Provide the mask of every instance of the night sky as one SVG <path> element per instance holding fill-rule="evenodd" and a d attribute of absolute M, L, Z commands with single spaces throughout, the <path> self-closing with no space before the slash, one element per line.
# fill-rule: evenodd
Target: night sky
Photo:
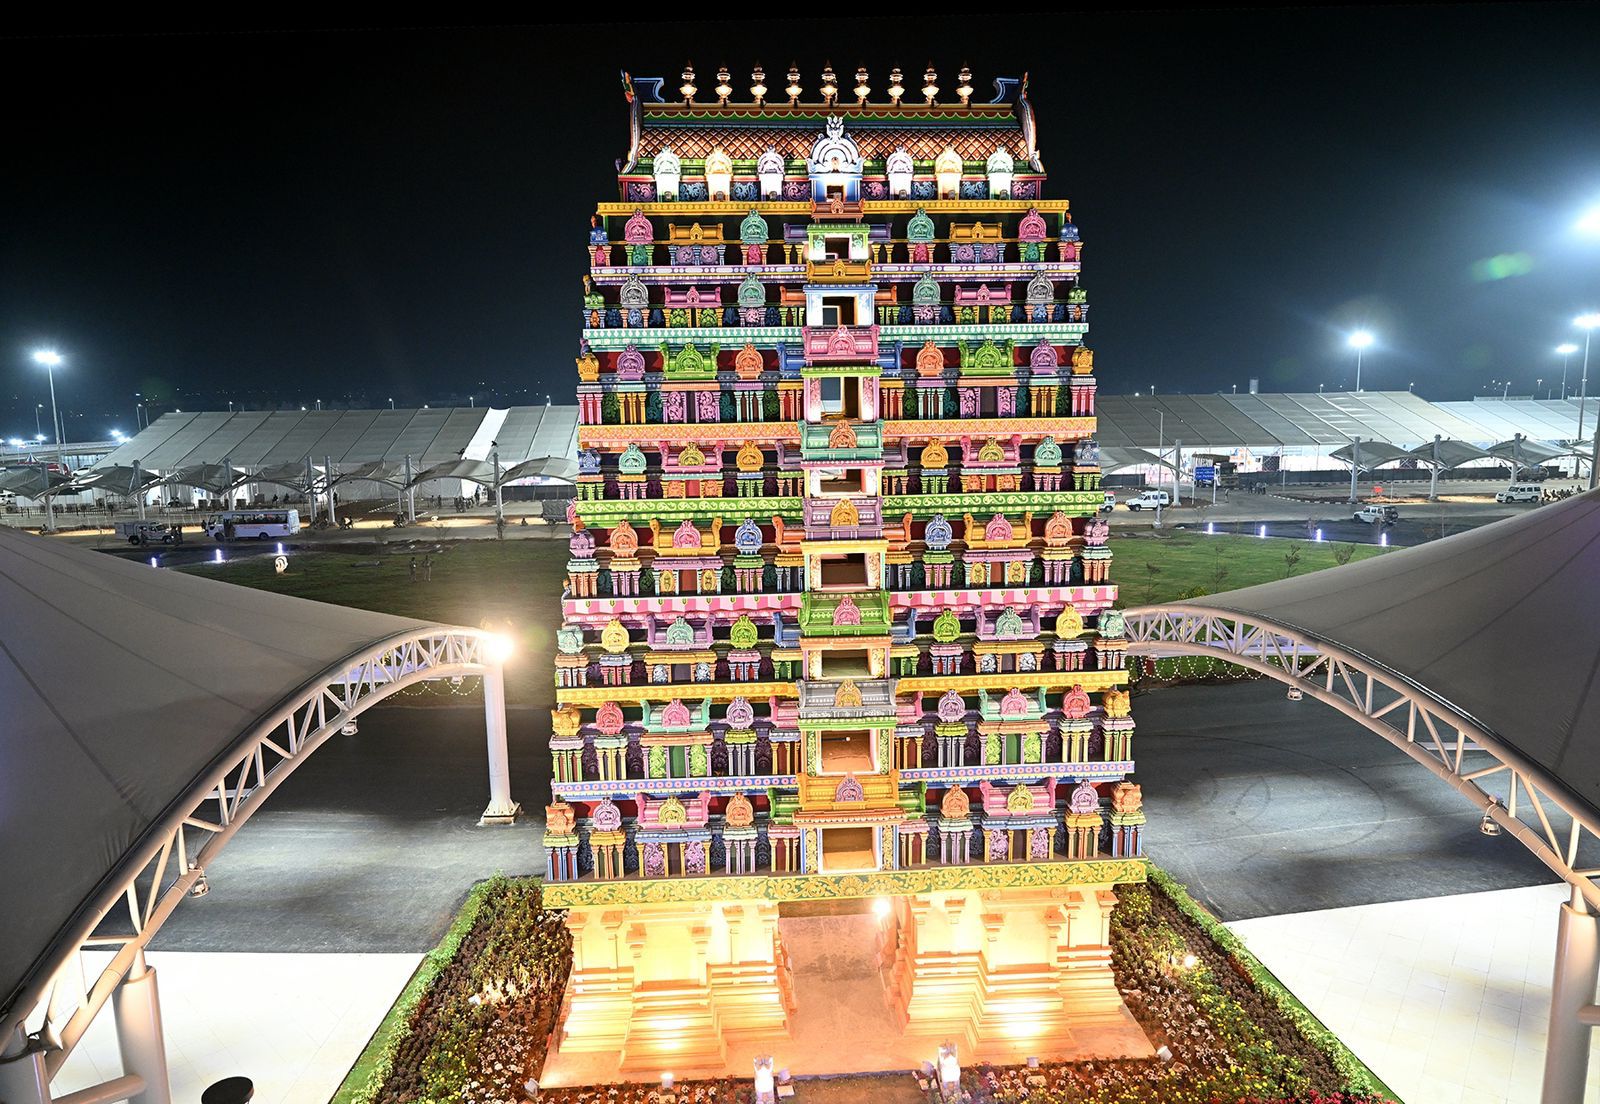
<path fill-rule="evenodd" d="M 1362 384 L 1465 399 L 1509 378 L 1513 395 L 1555 386 L 1574 314 L 1600 306 L 1600 238 L 1574 234 L 1573 221 L 1600 196 L 1600 9 L 1583 4 L 1027 15 L 1000 8 L 945 22 L 912 14 L 835 23 L 743 22 L 152 34 L 47 35 L 0 40 L 8 151 L 0 204 L 0 436 L 32 435 L 34 404 L 49 398 L 31 349 L 53 343 L 69 360 L 56 379 L 70 440 L 132 430 L 136 391 L 159 411 L 179 407 L 445 403 L 571 401 L 586 230 L 594 202 L 615 198 L 614 160 L 626 152 L 627 121 L 618 70 L 673 78 L 691 58 L 706 89 L 725 62 L 743 99 L 752 63 L 765 64 L 771 85 L 797 60 L 811 90 L 825 60 L 846 80 L 865 63 L 878 90 L 896 63 L 913 79 L 931 58 L 948 89 L 965 61 L 986 99 L 991 77 L 1030 71 L 1049 195 L 1069 198 L 1086 243 L 1085 278 L 1101 385 L 1113 391 L 1226 391 L 1259 376 L 1264 390 L 1345 389 L 1354 375 L 1342 333 L 1359 324 L 1379 332 Z"/>

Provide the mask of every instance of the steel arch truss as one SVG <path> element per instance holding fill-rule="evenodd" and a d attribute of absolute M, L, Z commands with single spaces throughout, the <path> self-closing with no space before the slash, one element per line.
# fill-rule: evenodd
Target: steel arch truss
<path fill-rule="evenodd" d="M 44 1007 L 46 1034 L 59 1039 L 62 1047 L 47 1054 L 47 1067 L 52 1078 L 162 924 L 203 876 L 206 866 L 303 760 L 363 711 L 418 681 L 487 674 L 500 668 L 485 631 L 431 626 L 392 637 L 327 669 L 274 713 L 263 718 L 226 759 L 175 803 L 166 822 L 149 832 L 141 848 L 126 855 L 77 931 L 65 932 L 50 954 L 52 975 L 35 979 L 6 1017 L 6 1028 L 38 1007 Z M 113 958 L 85 993 L 80 970 L 72 966 L 82 950 L 114 950 Z"/>
<path fill-rule="evenodd" d="M 1600 819 L 1546 770 L 1525 758 L 1467 715 L 1405 677 L 1348 649 L 1262 618 L 1194 605 L 1177 604 L 1130 609 L 1125 615 L 1131 654 L 1220 656 L 1233 663 L 1269 675 L 1339 710 L 1391 743 L 1443 779 L 1578 891 L 1593 910 L 1600 911 L 1600 869 L 1580 865 L 1580 848 L 1591 857 L 1600 838 Z"/>

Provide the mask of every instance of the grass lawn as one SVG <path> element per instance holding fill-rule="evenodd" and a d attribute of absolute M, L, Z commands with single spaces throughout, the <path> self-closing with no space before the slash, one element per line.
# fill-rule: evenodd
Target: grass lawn
<path fill-rule="evenodd" d="M 417 553 L 418 582 L 410 581 L 410 550 L 367 552 L 298 552 L 291 555 L 287 572 L 275 574 L 272 556 L 253 556 L 219 565 L 197 564 L 180 570 L 272 592 L 402 616 L 469 626 L 492 625 L 503 632 L 508 621 L 524 662 L 512 662 L 507 669 L 508 701 L 537 706 L 551 699 L 549 657 L 554 654 L 554 635 L 560 619 L 560 597 L 569 553 L 563 540 L 480 541 L 447 543 L 435 554 L 431 581 L 421 582 L 424 553 Z"/>
<path fill-rule="evenodd" d="M 1108 545 L 1113 551 L 1112 579 L 1120 586 L 1119 605 L 1128 606 L 1167 602 L 1197 595 L 1197 591 L 1216 593 L 1285 578 L 1290 572 L 1285 557 L 1297 548 L 1299 557 L 1292 573 L 1298 575 L 1337 566 L 1336 553 L 1349 549 L 1352 563 L 1387 550 L 1374 546 L 1268 539 L 1228 534 L 1207 535 L 1195 532 L 1175 532 L 1159 534 L 1114 534 Z"/>

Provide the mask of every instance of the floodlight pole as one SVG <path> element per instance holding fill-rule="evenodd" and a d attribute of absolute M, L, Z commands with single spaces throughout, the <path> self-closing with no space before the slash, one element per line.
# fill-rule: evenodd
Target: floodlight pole
<path fill-rule="evenodd" d="M 1173 475 L 1174 479 L 1173 489 L 1174 505 L 1181 505 L 1181 485 L 1180 481 L 1181 467 L 1181 439 L 1175 439 Z"/>
<path fill-rule="evenodd" d="M 1590 326 L 1585 329 L 1586 334 L 1580 381 L 1579 411 L 1577 441 L 1581 445 L 1585 435 L 1586 396 L 1590 346 L 1594 327 Z M 1591 466 L 1590 489 L 1596 488 L 1596 475 L 1592 455 Z M 1600 426 L 1597 426 L 1596 454 L 1600 454 Z M 1576 461 L 1574 475 L 1578 475 Z"/>
<path fill-rule="evenodd" d="M 1559 919 L 1541 1104 L 1584 1104 L 1592 1030 L 1580 1017 L 1581 1011 L 1595 1003 L 1597 982 L 1600 978 L 1600 923 L 1575 889 L 1570 902 L 1562 904 Z"/>

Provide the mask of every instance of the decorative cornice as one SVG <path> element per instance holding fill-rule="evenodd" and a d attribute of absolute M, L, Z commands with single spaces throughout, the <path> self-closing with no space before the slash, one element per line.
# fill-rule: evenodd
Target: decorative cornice
<path fill-rule="evenodd" d="M 1006 672 L 996 674 L 920 676 L 903 677 L 899 679 L 897 689 L 898 694 L 920 693 L 937 695 L 952 690 L 962 693 L 974 693 L 979 690 L 1006 691 L 1016 687 L 1026 691 L 1037 688 L 1066 689 L 1080 685 L 1087 691 L 1099 691 L 1125 685 L 1128 680 L 1127 670 L 1083 671 L 1064 671 Z M 608 688 L 608 693 L 614 694 L 614 688 Z"/>
<path fill-rule="evenodd" d="M 867 200 L 862 203 L 866 215 L 914 214 L 921 209 L 933 214 L 942 212 L 956 214 L 981 213 L 1025 213 L 1032 208 L 1043 214 L 1068 212 L 1070 205 L 1066 199 L 958 199 L 954 200 Z M 768 201 L 699 202 L 669 201 L 645 203 L 608 202 L 596 205 L 600 216 L 631 216 L 637 209 L 647 215 L 709 215 L 746 216 L 752 208 L 763 214 L 812 216 L 812 202 Z"/>
<path fill-rule="evenodd" d="M 720 876 L 606 881 L 546 882 L 542 889 L 544 908 L 573 908 L 635 904 L 764 900 L 777 902 L 871 897 L 968 890 L 1020 890 L 1141 883 L 1147 879 L 1148 862 L 1143 858 L 942 866 L 850 874 Z"/>

